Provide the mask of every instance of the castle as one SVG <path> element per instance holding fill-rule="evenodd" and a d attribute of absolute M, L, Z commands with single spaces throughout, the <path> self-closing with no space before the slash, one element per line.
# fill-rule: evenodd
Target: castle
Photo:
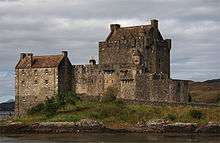
<path fill-rule="evenodd" d="M 61 55 L 35 56 L 31 53 L 21 53 L 19 61 L 16 66 L 16 111 L 17 115 L 23 115 L 32 107 L 61 92 L 74 91 L 80 95 L 95 96 L 104 96 L 106 91 L 110 86 L 118 89 L 117 98 L 141 100 L 167 102 L 188 102 L 188 81 L 182 80 L 175 80 L 170 78 L 170 60 L 171 40 L 163 38 L 158 28 L 158 20 L 153 19 L 149 25 L 145 25 L 126 27 L 122 27 L 118 24 L 111 24 L 110 27 L 111 31 L 105 41 L 99 42 L 99 63 L 97 64 L 95 59 L 91 59 L 87 65 L 72 65 L 68 57 L 67 51 L 63 51 Z"/>

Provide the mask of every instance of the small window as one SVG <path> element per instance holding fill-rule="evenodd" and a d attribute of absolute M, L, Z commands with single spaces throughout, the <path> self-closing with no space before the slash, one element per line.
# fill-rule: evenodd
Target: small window
<path fill-rule="evenodd" d="M 36 80 L 35 79 L 34 84 L 37 84 L 39 82 Z"/>
<path fill-rule="evenodd" d="M 24 97 L 22 97 L 22 101 L 25 102 L 26 102 L 26 98 Z"/>
<path fill-rule="evenodd" d="M 22 86 L 26 85 L 25 84 L 25 81 L 23 81 L 25 80 L 21 81 Z"/>
<path fill-rule="evenodd" d="M 45 74 L 49 74 L 47 73 L 49 72 L 47 68 L 45 71 Z"/>
<path fill-rule="evenodd" d="M 45 84 L 48 85 L 48 80 L 45 80 Z"/>
<path fill-rule="evenodd" d="M 24 75 L 25 73 L 25 71 L 23 69 L 21 73 Z"/>
<path fill-rule="evenodd" d="M 37 75 L 37 70 L 34 70 L 34 74 Z"/>

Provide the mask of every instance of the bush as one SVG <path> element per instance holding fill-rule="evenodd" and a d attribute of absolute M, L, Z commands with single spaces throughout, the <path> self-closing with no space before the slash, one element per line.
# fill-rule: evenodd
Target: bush
<path fill-rule="evenodd" d="M 194 110 L 190 110 L 189 113 L 192 118 L 196 119 L 200 119 L 204 117 L 205 116 L 201 111 L 193 109 Z"/>
<path fill-rule="evenodd" d="M 46 101 L 44 105 L 43 113 L 48 117 L 52 116 L 56 114 L 58 109 L 59 109 L 59 104 L 60 103 L 56 102 L 55 98 L 53 98 L 46 100 Z"/>
<path fill-rule="evenodd" d="M 59 94 L 56 96 L 46 100 L 45 102 L 38 105 L 32 108 L 28 111 L 28 113 L 33 115 L 34 114 L 38 113 L 42 113 L 46 115 L 48 117 L 55 115 L 57 113 L 58 109 L 65 107 L 65 105 L 72 104 L 70 105 L 75 105 L 76 101 L 80 100 L 79 99 L 76 94 L 71 92 L 66 92 L 68 93 L 63 93 Z"/>
<path fill-rule="evenodd" d="M 163 119 L 172 121 L 176 120 L 177 116 L 176 118 L 176 115 L 172 114 L 170 114 L 166 115 Z"/>
<path fill-rule="evenodd" d="M 57 102 L 61 105 L 59 106 L 63 106 L 67 104 L 75 105 L 75 102 L 81 99 L 74 93 L 72 92 L 67 92 L 65 93 L 61 93 L 57 95 Z"/>
<path fill-rule="evenodd" d="M 38 105 L 34 107 L 29 110 L 28 109 L 28 114 L 32 115 L 36 113 L 41 113 L 43 111 L 44 107 L 44 103 L 42 103 L 38 104 Z"/>

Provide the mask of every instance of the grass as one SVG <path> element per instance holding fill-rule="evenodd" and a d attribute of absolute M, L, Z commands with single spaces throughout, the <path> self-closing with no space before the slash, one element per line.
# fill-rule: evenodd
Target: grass
<path fill-rule="evenodd" d="M 204 124 L 208 122 L 213 122 L 220 123 L 220 108 L 200 108 L 188 106 L 185 107 L 181 106 L 176 107 L 164 106 L 160 106 L 160 107 L 144 105 L 136 104 L 132 104 L 128 105 L 117 101 L 105 102 L 98 102 L 92 101 L 94 102 L 82 101 L 76 101 L 74 105 L 68 104 L 58 110 L 54 116 L 46 116 L 43 114 L 35 113 L 37 114 L 28 115 L 24 117 L 16 119 L 16 121 L 22 122 L 27 124 L 37 122 L 63 122 L 65 121 L 70 122 L 74 122 L 78 121 L 82 119 L 94 119 L 103 122 L 107 124 L 126 124 L 130 125 L 142 122 L 146 122 L 160 119 L 167 120 L 170 122 L 191 122 L 200 124 Z"/>

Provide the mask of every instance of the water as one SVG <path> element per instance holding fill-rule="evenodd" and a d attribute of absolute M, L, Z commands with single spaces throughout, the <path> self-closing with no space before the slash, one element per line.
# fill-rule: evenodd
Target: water
<path fill-rule="evenodd" d="M 59 134 L 45 135 L 41 134 L 29 135 L 0 135 L 0 143 L 66 143 L 77 142 L 81 143 L 92 142 L 99 142 L 103 143 L 112 142 L 129 142 L 136 143 L 140 142 L 151 143 L 193 143 L 191 142 L 200 143 L 220 143 L 220 134 L 218 135 L 198 135 L 192 134 L 194 135 L 178 134 L 127 134 L 108 134 L 104 133 L 106 134 Z"/>

